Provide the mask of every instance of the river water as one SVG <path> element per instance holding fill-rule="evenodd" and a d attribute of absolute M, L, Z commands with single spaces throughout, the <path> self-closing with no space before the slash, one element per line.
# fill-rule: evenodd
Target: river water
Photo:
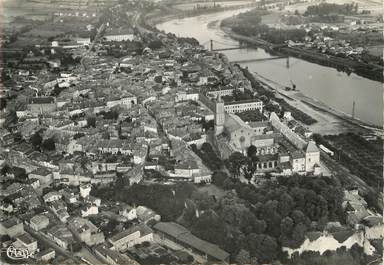
<path fill-rule="evenodd" d="M 285 86 L 290 86 L 294 83 L 297 89 L 305 95 L 323 103 L 337 110 L 345 113 L 351 115 L 354 101 L 355 101 L 355 117 L 367 123 L 382 126 L 383 124 L 383 84 L 379 82 L 370 80 L 359 76 L 355 74 L 348 75 L 333 68 L 323 66 L 292 57 L 289 57 L 289 68 L 285 59 L 279 59 L 254 62 L 241 63 L 242 66 L 247 66 L 251 72 L 255 72 L 270 80 Z M 245 11 L 245 10 L 234 10 L 187 18 L 168 21 L 157 25 L 157 28 L 166 32 L 171 32 L 181 37 L 195 37 L 200 43 L 209 48 L 209 40 L 214 40 L 214 48 L 227 48 L 231 46 L 238 46 L 238 42 L 232 39 L 219 28 L 220 20 Z M 235 61 L 260 58 L 269 58 L 272 56 L 260 48 L 255 49 L 245 49 L 222 51 L 231 61 Z"/>

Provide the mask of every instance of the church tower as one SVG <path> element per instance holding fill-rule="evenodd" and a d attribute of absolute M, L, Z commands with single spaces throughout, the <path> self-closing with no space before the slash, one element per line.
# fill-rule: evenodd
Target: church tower
<path fill-rule="evenodd" d="M 308 146 L 307 146 L 305 155 L 306 161 L 305 165 L 306 171 L 307 172 L 313 172 L 315 167 L 316 166 L 320 166 L 320 151 L 317 147 L 314 141 L 309 141 Z"/>
<path fill-rule="evenodd" d="M 218 135 L 222 133 L 224 128 L 225 118 L 225 112 L 224 103 L 220 96 L 219 96 L 215 103 L 215 134 Z"/>

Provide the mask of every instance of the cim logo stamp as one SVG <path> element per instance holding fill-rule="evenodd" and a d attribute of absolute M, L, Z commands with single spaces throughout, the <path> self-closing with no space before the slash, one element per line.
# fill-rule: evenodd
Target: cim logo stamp
<path fill-rule="evenodd" d="M 6 253 L 7 257 L 13 260 L 19 260 L 28 259 L 33 254 L 30 254 L 28 249 L 24 248 L 17 248 L 13 246 L 9 246 L 6 251 Z"/>

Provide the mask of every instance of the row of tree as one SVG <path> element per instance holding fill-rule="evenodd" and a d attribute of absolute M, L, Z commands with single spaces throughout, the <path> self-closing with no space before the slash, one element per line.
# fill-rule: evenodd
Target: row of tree
<path fill-rule="evenodd" d="M 353 3 L 349 4 L 342 4 L 326 3 L 322 3 L 318 5 L 308 6 L 306 11 L 304 12 L 304 16 L 326 16 L 331 14 L 348 15 L 352 15 L 357 13 L 358 11 L 358 4 Z"/>
<path fill-rule="evenodd" d="M 176 221 L 190 229 L 193 234 L 203 239 L 216 244 L 230 253 L 232 260 L 250 260 L 256 258 L 260 262 L 268 262 L 286 257 L 281 251 L 282 246 L 295 248 L 301 245 L 308 231 L 322 231 L 327 221 L 343 221 L 344 217 L 341 204 L 343 194 L 339 184 L 335 180 L 328 178 L 309 178 L 295 175 L 289 178 L 281 177 L 277 178 L 277 182 L 268 182 L 262 187 L 255 187 L 241 182 L 237 179 L 229 177 L 225 172 L 218 171 L 213 174 L 214 184 L 228 191 L 223 197 L 219 198 L 200 191 L 192 183 L 179 183 L 175 185 L 147 185 L 137 184 L 125 189 L 123 184 L 118 184 L 113 187 L 107 187 L 92 191 L 93 194 L 106 200 L 120 201 L 137 205 L 144 205 L 156 211 L 164 221 Z"/>
<path fill-rule="evenodd" d="M 275 44 L 282 44 L 289 40 L 299 42 L 303 41 L 306 34 L 305 30 L 301 29 L 287 29 L 283 30 L 274 28 L 262 23 L 262 17 L 268 14 L 268 11 L 255 9 L 244 13 L 240 14 L 234 18 L 222 21 L 222 26 L 230 27 L 234 32 L 244 36 L 255 37 L 260 38 L 268 42 Z"/>
<path fill-rule="evenodd" d="M 277 183 L 269 182 L 264 186 L 260 188 L 241 183 L 236 179 L 231 178 L 222 173 L 216 172 L 213 179 L 215 185 L 219 185 L 225 189 L 235 189 L 239 197 L 244 200 L 246 206 L 249 211 L 247 219 L 252 219 L 252 225 L 243 226 L 240 224 L 236 224 L 228 220 L 228 213 L 221 215 L 219 210 L 219 216 L 229 224 L 240 229 L 243 234 L 253 233 L 257 235 L 268 235 L 270 241 L 277 243 L 277 250 L 282 246 L 296 248 L 300 246 L 305 238 L 305 234 L 309 231 L 322 231 L 328 221 L 344 221 L 344 215 L 341 206 L 342 198 L 343 194 L 340 185 L 332 179 L 324 178 L 308 178 L 300 176 L 293 176 L 289 179 L 282 177 L 278 179 Z M 266 257 L 257 253 L 257 258 L 263 257 L 262 260 L 273 260 L 276 256 L 271 254 Z M 238 212 L 233 216 L 238 216 L 239 220 L 243 220 L 243 215 Z M 252 255 L 252 247 L 245 247 Z M 264 255 L 270 252 L 263 250 Z M 282 254 L 279 249 L 276 252 Z M 236 206 L 237 210 L 242 207 Z M 245 246 L 240 245 L 241 249 Z"/>
<path fill-rule="evenodd" d="M 55 150 L 55 141 L 53 137 L 47 138 L 48 139 L 43 139 L 39 132 L 35 132 L 30 138 L 30 142 L 34 147 L 36 149 L 40 150 L 42 149 L 47 151 L 51 151 Z"/>

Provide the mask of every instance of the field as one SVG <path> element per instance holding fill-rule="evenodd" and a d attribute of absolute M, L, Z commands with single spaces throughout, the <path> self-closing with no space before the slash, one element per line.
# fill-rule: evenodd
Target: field
<path fill-rule="evenodd" d="M 194 2 L 196 3 L 180 4 L 173 6 L 177 9 L 185 11 L 187 10 L 191 10 L 195 8 L 197 7 L 195 6 L 204 7 L 213 7 L 214 3 L 212 2 Z M 223 1 L 225 2 L 216 1 L 216 6 L 226 7 L 233 6 L 242 5 L 247 4 L 253 2 L 251 1 Z"/>
<path fill-rule="evenodd" d="M 381 0 L 357 0 L 353 1 L 349 0 L 326 0 L 327 3 L 345 4 L 349 4 L 353 2 L 357 3 L 359 7 L 359 11 L 364 10 L 369 10 L 374 15 L 383 14 L 383 5 Z M 309 1 L 305 3 L 299 3 L 286 6 L 285 9 L 286 11 L 293 12 L 297 10 L 300 12 L 304 12 L 308 6 L 313 5 L 315 5 L 322 2 L 322 1 L 315 0 L 313 1 Z"/>
<path fill-rule="evenodd" d="M 382 165 L 383 157 L 383 140 L 368 141 L 357 135 L 353 134 L 342 134 L 335 136 L 326 136 L 324 137 L 328 143 L 328 146 L 335 151 L 335 156 L 340 155 L 340 162 L 354 174 L 358 176 L 365 181 L 369 185 L 372 187 L 382 187 L 383 183 L 382 173 L 383 175 L 383 163 Z"/>
<path fill-rule="evenodd" d="M 374 46 L 368 47 L 368 53 L 374 56 L 381 57 L 383 56 L 383 53 L 384 45 L 376 45 L 378 46 Z"/>

